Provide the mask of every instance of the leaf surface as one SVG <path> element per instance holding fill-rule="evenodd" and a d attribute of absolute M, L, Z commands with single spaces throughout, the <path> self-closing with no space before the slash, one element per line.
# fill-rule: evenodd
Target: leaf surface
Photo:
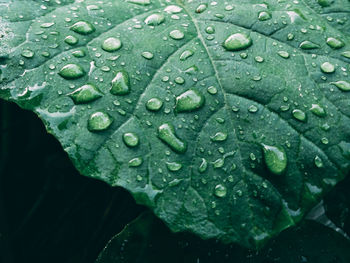
<path fill-rule="evenodd" d="M 344 28 L 335 26 L 308 3 L 292 1 L 267 1 L 263 4 L 252 0 L 216 2 L 199 1 L 128 0 L 102 1 L 86 0 L 53 2 L 27 1 L 6 1 L 0 4 L 0 82 L 0 96 L 36 113 L 44 122 L 48 131 L 56 136 L 80 172 L 84 175 L 102 180 L 114 186 L 121 186 L 131 192 L 137 202 L 148 206 L 174 231 L 190 231 L 204 238 L 218 238 L 225 242 L 235 242 L 247 247 L 258 247 L 279 232 L 301 220 L 305 213 L 349 171 L 350 119 L 349 96 L 350 84 L 349 71 L 350 43 L 348 34 Z M 344 14 L 349 14 L 350 3 L 342 1 Z"/>

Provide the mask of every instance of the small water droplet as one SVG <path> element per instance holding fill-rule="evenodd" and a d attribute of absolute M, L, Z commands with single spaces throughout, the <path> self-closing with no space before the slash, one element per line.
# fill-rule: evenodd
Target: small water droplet
<path fill-rule="evenodd" d="M 252 44 L 252 39 L 247 35 L 243 33 L 237 33 L 229 36 L 225 41 L 223 45 L 223 47 L 227 50 L 231 51 L 235 51 L 245 49 L 251 46 Z"/>
<path fill-rule="evenodd" d="M 286 170 L 287 164 L 287 157 L 286 153 L 282 147 L 271 146 L 263 144 L 262 143 L 264 153 L 264 157 L 265 163 L 267 167 L 270 171 L 271 172 L 276 175 L 280 175 Z"/>
<path fill-rule="evenodd" d="M 176 5 L 169 5 L 171 6 L 167 6 L 164 10 L 166 13 L 173 14 L 180 13 L 182 10 L 182 8 Z"/>
<path fill-rule="evenodd" d="M 218 93 L 216 92 L 218 92 L 216 87 L 212 86 L 210 86 L 210 88 L 209 86 L 207 90 L 209 94 L 214 95 Z"/>
<path fill-rule="evenodd" d="M 335 70 L 335 66 L 332 64 L 328 62 L 323 63 L 320 67 L 322 71 L 322 72 L 327 73 L 333 73 Z"/>
<path fill-rule="evenodd" d="M 165 18 L 163 14 L 153 14 L 149 16 L 145 19 L 144 23 L 145 22 L 148 25 L 152 26 L 156 26 L 159 25 L 165 21 Z"/>
<path fill-rule="evenodd" d="M 162 140 L 165 143 L 173 150 L 178 153 L 182 153 L 186 152 L 187 148 L 187 144 L 186 142 L 181 140 L 176 136 L 174 126 L 170 124 L 166 123 L 165 123 L 158 127 L 158 138 Z"/>
<path fill-rule="evenodd" d="M 70 27 L 71 30 L 79 34 L 84 35 L 90 34 L 94 32 L 95 30 L 94 26 L 88 22 L 84 21 L 81 21 L 77 22 Z"/>
<path fill-rule="evenodd" d="M 108 52 L 113 52 L 119 50 L 121 48 L 122 44 L 121 40 L 117 38 L 111 37 L 104 40 L 104 42 L 102 44 L 102 49 Z"/>
<path fill-rule="evenodd" d="M 112 117 L 107 114 L 107 113 L 101 111 L 91 114 L 88 120 L 88 130 L 94 132 L 102 131 L 107 129 L 112 123 L 113 121 Z"/>
<path fill-rule="evenodd" d="M 182 164 L 175 162 L 166 162 L 167 167 L 169 171 L 175 172 L 180 170 L 182 168 Z"/>
<path fill-rule="evenodd" d="M 184 61 L 193 55 L 195 53 L 191 50 L 185 50 L 180 56 L 180 60 L 183 61 Z"/>
<path fill-rule="evenodd" d="M 67 36 L 64 40 L 64 42 L 70 45 L 76 45 L 79 41 L 79 39 L 74 36 L 68 35 L 70 36 Z"/>
<path fill-rule="evenodd" d="M 334 49 L 339 49 L 345 46 L 345 44 L 342 40 L 332 37 L 328 37 L 326 41 L 327 45 Z"/>
<path fill-rule="evenodd" d="M 300 48 L 305 50 L 316 49 L 320 48 L 321 47 L 317 44 L 310 41 L 305 41 L 301 42 L 299 46 Z"/>
<path fill-rule="evenodd" d="M 346 51 L 342 53 L 341 54 L 341 55 L 347 58 L 350 58 L 350 51 Z"/>
<path fill-rule="evenodd" d="M 174 30 L 170 32 L 169 35 L 172 39 L 176 40 L 180 40 L 184 38 L 184 33 L 182 31 L 178 30 Z"/>
<path fill-rule="evenodd" d="M 32 58 L 34 56 L 34 52 L 32 50 L 26 49 L 22 51 L 21 55 L 26 58 Z"/>
<path fill-rule="evenodd" d="M 187 112 L 191 111 L 196 110 L 202 107 L 205 101 L 204 97 L 200 92 L 196 90 L 191 89 L 183 93 L 176 98 L 176 103 L 175 110 L 178 112 Z"/>
<path fill-rule="evenodd" d="M 263 11 L 259 13 L 258 18 L 260 21 L 265 21 L 271 19 L 271 14 L 269 12 Z"/>
<path fill-rule="evenodd" d="M 294 109 L 292 112 L 293 117 L 298 120 L 304 122 L 306 121 L 307 117 L 306 118 L 306 113 L 303 111 L 299 109 Z"/>
<path fill-rule="evenodd" d="M 152 98 L 148 100 L 146 104 L 146 108 L 151 111 L 158 111 L 162 108 L 163 104 L 163 103 L 160 99 L 156 98 Z"/>
<path fill-rule="evenodd" d="M 61 68 L 61 69 L 58 74 L 62 77 L 66 79 L 76 79 L 81 77 L 85 75 L 85 71 L 84 70 L 80 65 L 74 64 L 68 64 Z"/>
<path fill-rule="evenodd" d="M 221 142 L 226 140 L 227 138 L 227 133 L 221 132 L 217 132 L 215 135 L 210 137 L 212 141 L 217 142 Z"/>
<path fill-rule="evenodd" d="M 207 160 L 204 158 L 202 158 L 202 161 L 198 169 L 199 172 L 202 173 L 203 173 L 207 170 L 208 164 Z"/>
<path fill-rule="evenodd" d="M 85 56 L 86 55 L 84 51 L 82 50 L 77 50 L 75 51 L 71 54 L 75 57 L 76 57 L 80 58 Z"/>
<path fill-rule="evenodd" d="M 205 29 L 206 33 L 210 34 L 214 34 L 215 32 L 215 28 L 213 26 L 209 26 Z"/>
<path fill-rule="evenodd" d="M 112 87 L 110 91 L 111 94 L 116 95 L 125 95 L 130 93 L 130 84 L 129 77 L 127 73 L 123 71 L 119 71 L 116 75 L 114 79 L 112 81 Z"/>
<path fill-rule="evenodd" d="M 281 57 L 286 59 L 290 57 L 289 53 L 285 51 L 278 51 L 278 55 L 281 56 Z"/>
<path fill-rule="evenodd" d="M 314 159 L 314 164 L 315 162 L 316 167 L 321 168 L 324 166 L 322 159 L 318 156 L 317 155 Z"/>
<path fill-rule="evenodd" d="M 332 84 L 339 88 L 340 90 L 345 91 L 350 91 L 350 82 L 341 80 L 341 81 L 334 82 L 330 83 Z"/>
<path fill-rule="evenodd" d="M 207 4 L 201 4 L 196 8 L 195 12 L 198 13 L 203 13 L 207 8 Z"/>
<path fill-rule="evenodd" d="M 135 133 L 129 132 L 128 133 L 124 133 L 123 136 L 123 140 L 125 144 L 129 147 L 134 147 L 138 146 L 139 142 L 139 138 L 138 137 Z"/>
<path fill-rule="evenodd" d="M 226 196 L 227 192 L 227 190 L 225 186 L 221 184 L 219 184 L 215 186 L 214 193 L 216 196 L 222 198 Z"/>
<path fill-rule="evenodd" d="M 103 96 L 103 94 L 95 85 L 89 84 L 85 84 L 87 85 L 84 85 L 73 92 L 69 94 L 68 94 L 73 100 L 76 104 L 81 104 L 91 102 Z"/>
<path fill-rule="evenodd" d="M 312 104 L 312 106 L 310 110 L 312 113 L 319 117 L 325 117 L 326 115 L 326 113 L 323 107 L 322 107 L 318 104 Z"/>
<path fill-rule="evenodd" d="M 138 157 L 131 159 L 128 163 L 129 167 L 138 167 L 142 165 L 143 161 L 144 160 L 140 157 Z"/>
<path fill-rule="evenodd" d="M 149 60 L 153 59 L 154 56 L 153 53 L 146 51 L 144 53 L 143 51 L 141 55 L 143 55 L 141 56 Z"/>

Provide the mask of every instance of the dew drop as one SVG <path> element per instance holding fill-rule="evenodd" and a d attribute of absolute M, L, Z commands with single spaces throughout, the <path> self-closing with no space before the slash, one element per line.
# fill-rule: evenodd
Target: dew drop
<path fill-rule="evenodd" d="M 176 98 L 176 103 L 175 110 L 178 112 L 187 112 L 191 111 L 196 110 L 202 107 L 205 101 L 204 97 L 200 92 L 196 90 L 191 89 L 183 93 Z"/>
<path fill-rule="evenodd" d="M 184 33 L 182 31 L 178 30 L 174 30 L 170 32 L 169 35 L 172 39 L 176 40 L 180 40 L 184 38 Z"/>
<path fill-rule="evenodd" d="M 334 65 L 328 62 L 324 62 L 326 63 L 323 63 L 320 67 L 322 71 L 322 72 L 327 73 L 332 73 L 336 70 L 335 69 Z"/>
<path fill-rule="evenodd" d="M 159 25 L 165 21 L 165 19 L 164 15 L 160 14 L 153 14 L 149 16 L 145 19 L 144 23 L 145 22 L 148 25 L 152 26 L 156 26 Z"/>
<path fill-rule="evenodd" d="M 84 21 L 81 21 L 77 22 L 69 28 L 73 31 L 79 34 L 84 35 L 90 34 L 94 32 L 95 30 L 94 26 L 88 22 Z"/>
<path fill-rule="evenodd" d="M 306 121 L 306 113 L 303 111 L 299 109 L 294 109 L 292 112 L 293 117 L 298 120 L 304 122 Z"/>
<path fill-rule="evenodd" d="M 196 8 L 195 12 L 198 13 L 203 13 L 207 8 L 207 4 L 201 4 Z"/>
<path fill-rule="evenodd" d="M 339 88 L 340 90 L 345 91 L 350 91 L 350 82 L 342 80 L 339 81 L 330 83 L 332 84 Z"/>
<path fill-rule="evenodd" d="M 137 135 L 134 133 L 130 132 L 128 133 L 124 133 L 123 136 L 123 140 L 126 146 L 127 145 L 129 147 L 136 147 L 139 143 L 139 139 Z"/>
<path fill-rule="evenodd" d="M 175 162 L 166 162 L 167 167 L 169 171 L 175 172 L 180 170 L 182 168 L 182 164 Z"/>
<path fill-rule="evenodd" d="M 100 98 L 104 95 L 103 94 L 95 85 L 89 84 L 85 84 L 87 85 L 84 85 L 73 92 L 69 94 L 68 94 L 73 100 L 76 104 L 81 104 L 91 102 Z"/>
<path fill-rule="evenodd" d="M 85 56 L 86 55 L 84 51 L 82 50 L 77 50 L 75 51 L 71 54 L 75 57 L 76 57 L 80 58 Z"/>
<path fill-rule="evenodd" d="M 328 37 L 326 41 L 327 45 L 334 49 L 339 49 L 345 46 L 345 43 L 343 41 L 333 37 Z"/>
<path fill-rule="evenodd" d="M 160 99 L 156 98 L 152 98 L 148 100 L 146 104 L 146 108 L 151 111 L 158 111 L 162 108 L 163 104 L 163 103 Z"/>
<path fill-rule="evenodd" d="M 112 87 L 110 91 L 111 94 L 116 95 L 125 95 L 130 93 L 130 84 L 129 77 L 127 73 L 123 71 L 121 71 L 117 73 L 115 77 L 112 81 Z"/>
<path fill-rule="evenodd" d="M 169 5 L 171 6 L 167 6 L 164 10 L 166 13 L 173 14 L 180 13 L 182 10 L 182 8 L 176 5 Z"/>
<path fill-rule="evenodd" d="M 201 173 L 203 173 L 207 170 L 208 164 L 207 160 L 204 158 L 202 158 L 202 161 L 199 167 L 198 166 L 198 171 Z"/>
<path fill-rule="evenodd" d="M 154 59 L 152 58 L 154 57 L 153 53 L 146 51 L 144 53 L 143 51 L 141 55 L 143 55 L 141 56 L 148 60 Z"/>
<path fill-rule="evenodd" d="M 102 44 L 102 49 L 108 52 L 113 52 L 119 50 L 121 48 L 122 44 L 121 40 L 117 38 L 111 37 L 104 40 L 104 42 Z"/>
<path fill-rule="evenodd" d="M 350 51 L 344 51 L 346 52 L 342 52 L 341 55 L 347 58 L 350 58 Z"/>
<path fill-rule="evenodd" d="M 270 171 L 271 172 L 276 175 L 280 175 L 286 170 L 287 164 L 287 156 L 283 148 L 281 147 L 271 146 L 263 144 L 262 143 L 263 148 L 265 164 Z"/>
<path fill-rule="evenodd" d="M 194 52 L 191 50 L 185 50 L 180 56 L 180 60 L 183 61 L 187 60 L 189 57 L 193 56 Z"/>
<path fill-rule="evenodd" d="M 226 50 L 233 51 L 242 50 L 247 48 L 251 46 L 252 44 L 252 39 L 247 35 L 243 33 L 237 33 L 229 36 L 225 41 L 223 45 L 223 46 Z"/>
<path fill-rule="evenodd" d="M 312 104 L 312 106 L 310 110 L 312 113 L 319 117 L 325 117 L 326 115 L 326 113 L 323 107 L 322 107 L 318 104 Z"/>
<path fill-rule="evenodd" d="M 226 196 L 227 192 L 227 191 L 226 187 L 221 184 L 219 184 L 215 186 L 214 193 L 216 196 L 222 198 Z"/>
<path fill-rule="evenodd" d="M 216 93 L 218 92 L 216 87 L 212 86 L 211 86 L 207 88 L 208 93 L 212 95 L 218 94 Z"/>
<path fill-rule="evenodd" d="M 101 111 L 91 114 L 88 120 L 88 130 L 94 132 L 102 131 L 107 129 L 112 123 L 113 121 L 112 117 L 107 114 L 107 113 Z"/>
<path fill-rule="evenodd" d="M 260 21 L 265 21 L 271 19 L 271 14 L 269 12 L 263 11 L 259 13 L 258 18 Z"/>
<path fill-rule="evenodd" d="M 206 33 L 210 34 L 214 34 L 215 32 L 215 28 L 213 26 L 209 26 L 205 29 Z"/>
<path fill-rule="evenodd" d="M 151 0 L 127 0 L 127 2 L 139 5 L 143 5 L 145 6 L 150 4 L 151 2 Z"/>
<path fill-rule="evenodd" d="M 143 161 L 144 160 L 140 157 L 138 157 L 131 159 L 128 163 L 129 167 L 138 167 L 142 165 Z"/>
<path fill-rule="evenodd" d="M 221 142 L 226 140 L 227 138 L 227 133 L 221 132 L 217 132 L 215 135 L 210 137 L 212 141 L 217 142 Z"/>
<path fill-rule="evenodd" d="M 316 49 L 320 48 L 320 46 L 319 45 L 314 43 L 310 41 L 304 41 L 302 42 L 301 42 L 299 46 L 300 48 L 305 50 Z"/>
<path fill-rule="evenodd" d="M 34 56 L 34 52 L 32 50 L 26 49 L 22 51 L 21 55 L 26 58 L 32 58 Z"/>
<path fill-rule="evenodd" d="M 286 59 L 290 57 L 289 53 L 285 51 L 278 51 L 278 55 L 281 56 L 281 57 Z"/>
<path fill-rule="evenodd" d="M 179 153 L 183 153 L 186 152 L 187 148 L 187 142 L 183 141 L 176 136 L 174 126 L 170 124 L 166 123 L 165 123 L 158 127 L 158 138 L 168 145 L 172 150 Z"/>
<path fill-rule="evenodd" d="M 58 74 L 62 77 L 66 79 L 76 79 L 81 77 L 85 75 L 85 71 L 84 70 L 80 65 L 74 64 L 68 64 L 61 68 L 61 69 Z"/>
<path fill-rule="evenodd" d="M 314 159 L 315 166 L 319 168 L 322 168 L 324 165 L 322 159 L 318 156 L 317 155 Z"/>

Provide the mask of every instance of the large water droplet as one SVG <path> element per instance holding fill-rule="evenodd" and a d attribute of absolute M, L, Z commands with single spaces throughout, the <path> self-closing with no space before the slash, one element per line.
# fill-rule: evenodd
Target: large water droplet
<path fill-rule="evenodd" d="M 149 16 L 145 19 L 146 20 L 144 22 L 148 25 L 152 26 L 156 26 L 164 22 L 165 20 L 165 18 L 163 14 L 153 14 Z"/>
<path fill-rule="evenodd" d="M 66 79 L 76 79 L 81 77 L 85 75 L 85 71 L 84 70 L 80 65 L 74 64 L 68 64 L 61 68 L 61 69 L 58 74 L 62 77 Z"/>
<path fill-rule="evenodd" d="M 221 184 L 219 184 L 215 186 L 214 193 L 216 196 L 222 198 L 226 196 L 227 192 L 227 190 L 225 186 Z"/>
<path fill-rule="evenodd" d="M 350 82 L 342 80 L 340 81 L 330 83 L 332 84 L 339 88 L 340 90 L 345 91 L 350 91 Z"/>
<path fill-rule="evenodd" d="M 227 138 L 227 133 L 221 132 L 217 132 L 215 135 L 210 137 L 212 141 L 217 142 L 221 142 L 226 140 Z"/>
<path fill-rule="evenodd" d="M 312 113 L 319 117 L 324 117 L 326 116 L 326 112 L 323 107 L 322 107 L 318 104 L 312 104 L 312 106 L 310 110 Z"/>
<path fill-rule="evenodd" d="M 104 42 L 102 44 L 102 49 L 108 52 L 112 52 L 116 51 L 120 49 L 122 45 L 122 43 L 120 39 L 112 37 L 105 39 Z"/>
<path fill-rule="evenodd" d="M 276 175 L 280 175 L 286 170 L 287 164 L 287 157 L 286 153 L 282 147 L 271 146 L 263 144 L 262 143 L 263 148 L 265 164 L 270 171 L 271 172 Z"/>
<path fill-rule="evenodd" d="M 88 22 L 84 21 L 81 21 L 77 22 L 69 28 L 73 31 L 77 33 L 82 35 L 86 35 L 94 32 L 95 30 L 94 26 Z"/>
<path fill-rule="evenodd" d="M 73 92 L 69 94 L 68 94 L 73 100 L 76 104 L 81 104 L 91 102 L 103 96 L 103 94 L 95 85 L 89 84 L 85 84 L 87 85 L 84 85 Z"/>
<path fill-rule="evenodd" d="M 347 58 L 350 58 L 350 51 L 344 51 L 346 52 L 342 52 L 341 55 Z"/>
<path fill-rule="evenodd" d="M 310 41 L 304 41 L 300 43 L 299 47 L 302 49 L 308 50 L 313 49 L 317 49 L 321 47 L 317 44 Z"/>
<path fill-rule="evenodd" d="M 167 13 L 171 14 L 180 13 L 182 10 L 182 8 L 176 5 L 171 5 L 169 6 L 168 6 L 163 10 Z"/>
<path fill-rule="evenodd" d="M 166 162 L 167 167 L 169 171 L 175 172 L 180 170 L 182 168 L 182 164 L 175 162 Z"/>
<path fill-rule="evenodd" d="M 330 38 L 327 38 L 326 42 L 331 48 L 335 49 L 339 49 L 345 46 L 345 44 L 342 40 L 332 37 L 328 37 Z"/>
<path fill-rule="evenodd" d="M 107 114 L 107 113 L 101 111 L 91 114 L 88 120 L 88 130 L 94 132 L 106 130 L 112 123 L 113 121 L 112 117 Z"/>
<path fill-rule="evenodd" d="M 156 98 L 151 98 L 151 99 L 147 101 L 146 106 L 147 109 L 151 111 L 156 111 L 160 110 L 163 105 L 163 103 L 160 99 Z"/>
<path fill-rule="evenodd" d="M 126 145 L 130 147 L 136 147 L 139 143 L 139 139 L 137 135 L 134 133 L 130 132 L 128 133 L 124 133 L 123 136 L 123 140 Z"/>
<path fill-rule="evenodd" d="M 269 12 L 263 11 L 259 13 L 258 18 L 260 21 L 265 21 L 271 19 L 271 14 Z"/>
<path fill-rule="evenodd" d="M 235 51 L 245 49 L 251 46 L 252 44 L 252 39 L 247 35 L 243 33 L 237 33 L 229 36 L 225 41 L 223 45 L 223 47 L 227 50 L 231 51 Z"/>
<path fill-rule="evenodd" d="M 175 110 L 178 112 L 187 112 L 192 111 L 198 109 L 202 107 L 205 101 L 205 100 L 204 96 L 198 91 L 192 89 L 185 92 L 176 98 L 176 103 Z"/>
<path fill-rule="evenodd" d="M 333 73 L 335 70 L 335 66 L 329 62 L 324 62 L 326 63 L 323 63 L 320 67 L 322 71 L 322 72 L 327 73 Z"/>
<path fill-rule="evenodd" d="M 169 35 L 172 39 L 176 40 L 180 40 L 184 38 L 184 33 L 182 31 L 178 30 L 174 30 L 170 32 Z"/>
<path fill-rule="evenodd" d="M 303 111 L 299 109 L 296 109 L 292 111 L 292 114 L 294 118 L 300 121 L 305 122 L 306 120 L 306 113 Z"/>
<path fill-rule="evenodd" d="M 173 150 L 178 153 L 182 153 L 186 152 L 187 148 L 187 143 L 183 141 L 176 136 L 174 126 L 170 124 L 166 123 L 159 126 L 158 131 L 158 138 L 160 139 L 165 143 Z"/>
<path fill-rule="evenodd" d="M 130 93 L 130 83 L 129 78 L 127 73 L 123 71 L 121 71 L 117 73 L 115 77 L 112 81 L 112 87 L 110 91 L 112 95 L 125 95 L 129 93 Z"/>
<path fill-rule="evenodd" d="M 141 166 L 142 162 L 143 164 L 143 159 L 141 157 L 137 157 L 132 159 L 128 162 L 129 167 L 137 167 Z"/>

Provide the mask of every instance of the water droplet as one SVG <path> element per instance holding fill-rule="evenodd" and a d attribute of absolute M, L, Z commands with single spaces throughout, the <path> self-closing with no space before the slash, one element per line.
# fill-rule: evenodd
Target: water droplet
<path fill-rule="evenodd" d="M 166 162 L 167 167 L 169 171 L 175 172 L 180 170 L 182 168 L 182 164 L 175 162 Z"/>
<path fill-rule="evenodd" d="M 85 71 L 84 70 L 80 65 L 74 64 L 68 64 L 61 68 L 61 69 L 58 74 L 62 77 L 66 79 L 76 79 L 81 77 L 85 75 Z"/>
<path fill-rule="evenodd" d="M 326 144 L 330 143 L 329 142 L 328 138 L 324 137 L 321 139 L 321 142 L 326 145 Z"/>
<path fill-rule="evenodd" d="M 271 172 L 276 175 L 280 175 L 286 170 L 287 164 L 287 157 L 286 153 L 282 147 L 271 146 L 263 144 L 262 143 L 264 153 L 264 157 L 265 163 L 267 167 L 270 171 Z"/>
<path fill-rule="evenodd" d="M 306 121 L 306 113 L 303 111 L 299 109 L 294 109 L 292 112 L 293 117 L 298 120 L 304 122 Z"/>
<path fill-rule="evenodd" d="M 219 184 L 215 186 L 214 192 L 216 196 L 222 198 L 226 196 L 227 192 L 227 191 L 226 187 L 221 184 Z"/>
<path fill-rule="evenodd" d="M 71 54 L 75 57 L 76 57 L 80 58 L 85 56 L 85 52 L 82 50 L 77 50 L 75 51 Z"/>
<path fill-rule="evenodd" d="M 107 113 L 101 111 L 91 114 L 88 120 L 88 130 L 94 132 L 106 130 L 112 123 L 113 121 L 112 117 L 107 114 Z"/>
<path fill-rule="evenodd" d="M 154 56 L 153 53 L 146 51 L 144 53 L 143 51 L 141 55 L 145 58 L 149 60 L 153 59 Z"/>
<path fill-rule="evenodd" d="M 198 169 L 199 172 L 202 173 L 203 173 L 207 170 L 208 164 L 207 160 L 204 158 L 202 158 L 202 161 Z"/>
<path fill-rule="evenodd" d="M 207 8 L 207 4 L 201 4 L 196 8 L 195 12 L 197 13 L 201 13 L 204 12 Z"/>
<path fill-rule="evenodd" d="M 170 32 L 169 35 L 172 39 L 176 40 L 180 40 L 184 38 L 184 33 L 182 31 L 178 30 L 174 30 Z"/>
<path fill-rule="evenodd" d="M 181 85 L 185 83 L 185 80 L 181 77 L 176 77 L 175 79 L 175 83 L 180 84 Z"/>
<path fill-rule="evenodd" d="M 252 113 L 256 113 L 258 111 L 258 107 L 254 105 L 250 105 L 252 106 L 249 106 L 248 111 Z"/>
<path fill-rule="evenodd" d="M 213 163 L 214 168 L 216 169 L 220 168 L 224 166 L 224 162 L 225 163 L 223 158 L 218 158 L 220 159 L 215 160 Z"/>
<path fill-rule="evenodd" d="M 335 69 L 334 65 L 328 62 L 324 62 L 326 63 L 323 63 L 320 67 L 322 71 L 322 72 L 327 73 L 332 73 L 336 70 Z"/>
<path fill-rule="evenodd" d="M 151 98 L 151 99 L 147 101 L 146 106 L 147 109 L 151 111 L 156 111 L 160 110 L 163 105 L 163 103 L 160 99 L 156 98 Z"/>
<path fill-rule="evenodd" d="M 260 21 L 265 21 L 271 19 L 271 14 L 269 12 L 263 11 L 259 13 L 258 18 Z"/>
<path fill-rule="evenodd" d="M 176 104 L 175 108 L 177 112 L 187 112 L 191 111 L 196 110 L 202 107 L 205 101 L 204 97 L 200 92 L 196 90 L 191 89 L 183 93 L 176 98 Z"/>
<path fill-rule="evenodd" d="M 347 58 L 350 58 L 350 51 L 346 51 L 342 53 L 341 54 L 341 55 Z"/>
<path fill-rule="evenodd" d="M 128 163 L 129 167 L 138 167 L 142 165 L 143 161 L 144 160 L 140 157 L 138 157 L 131 159 Z"/>
<path fill-rule="evenodd" d="M 339 49 L 345 46 L 345 44 L 342 40 L 332 37 L 328 37 L 330 38 L 327 38 L 326 42 L 328 45 L 329 46 L 334 49 Z"/>
<path fill-rule="evenodd" d="M 143 5 L 145 6 L 150 4 L 151 2 L 151 0 L 127 0 L 127 2 L 139 5 Z"/>
<path fill-rule="evenodd" d="M 104 40 L 104 42 L 102 44 L 102 49 L 108 52 L 113 52 L 119 50 L 121 48 L 122 44 L 121 40 L 117 38 L 111 37 Z"/>
<path fill-rule="evenodd" d="M 103 93 L 95 86 L 91 84 L 87 84 L 85 85 L 84 85 L 73 92 L 69 94 L 68 94 L 73 100 L 76 104 L 81 104 L 91 102 L 103 96 Z"/>
<path fill-rule="evenodd" d="M 164 10 L 166 13 L 173 14 L 180 13 L 182 10 L 182 8 L 176 5 L 169 5 L 171 6 L 167 6 Z"/>
<path fill-rule="evenodd" d="M 210 86 L 210 88 L 209 86 L 207 90 L 209 94 L 213 95 L 217 94 L 217 88 L 213 86 Z"/>
<path fill-rule="evenodd" d="M 123 140 L 126 145 L 130 147 L 136 147 L 139 143 L 139 139 L 137 135 L 134 133 L 130 132 L 128 133 L 124 133 L 123 136 Z"/>
<path fill-rule="evenodd" d="M 289 53 L 285 51 L 278 51 L 278 55 L 281 56 L 281 57 L 286 59 L 290 57 Z"/>
<path fill-rule="evenodd" d="M 77 33 L 82 35 L 86 35 L 94 32 L 95 30 L 94 26 L 88 22 L 84 21 L 81 21 L 77 22 L 69 28 L 73 31 Z"/>
<path fill-rule="evenodd" d="M 112 81 L 112 87 L 110 91 L 111 94 L 116 95 L 125 95 L 130 93 L 130 87 L 129 78 L 127 73 L 123 71 L 121 71 L 117 73 L 115 77 Z"/>
<path fill-rule="evenodd" d="M 153 14 L 149 16 L 145 19 L 146 20 L 144 22 L 148 25 L 152 26 L 156 26 L 164 22 L 165 20 L 165 18 L 163 14 Z"/>
<path fill-rule="evenodd" d="M 191 50 L 186 50 L 181 54 L 180 59 L 182 61 L 184 61 L 193 55 L 195 53 Z"/>
<path fill-rule="evenodd" d="M 317 155 L 314 159 L 314 164 L 315 162 L 316 167 L 321 168 L 324 166 L 322 159 L 318 156 Z"/>
<path fill-rule="evenodd" d="M 334 82 L 330 83 L 332 84 L 339 88 L 340 90 L 345 91 L 350 91 L 350 82 L 341 80 L 341 81 Z"/>
<path fill-rule="evenodd" d="M 326 115 L 326 113 L 323 107 L 322 107 L 318 104 L 312 104 L 312 106 L 310 110 L 312 113 L 319 117 L 325 117 Z"/>
<path fill-rule="evenodd" d="M 221 132 L 217 132 L 215 135 L 210 137 L 212 141 L 217 142 L 221 142 L 226 140 L 227 138 L 227 133 Z"/>
<path fill-rule="evenodd" d="M 247 35 L 243 33 L 237 33 L 229 36 L 225 41 L 223 45 L 223 47 L 227 50 L 231 51 L 235 51 L 245 49 L 251 46 L 252 44 L 252 39 Z"/>
<path fill-rule="evenodd" d="M 165 143 L 173 150 L 178 153 L 182 153 L 186 152 L 187 148 L 187 143 L 181 140 L 176 136 L 174 126 L 170 124 L 165 123 L 158 127 L 158 138 L 162 140 Z"/>
<path fill-rule="evenodd" d="M 64 42 L 70 45 L 76 45 L 79 41 L 79 39 L 74 36 L 68 35 L 70 36 L 67 36 L 64 40 Z"/>
<path fill-rule="evenodd" d="M 26 49 L 22 51 L 21 55 L 26 58 L 32 58 L 34 56 L 34 52 L 32 50 Z"/>
<path fill-rule="evenodd" d="M 215 28 L 213 26 L 209 26 L 205 29 L 206 33 L 210 34 L 214 34 L 215 32 Z"/>
<path fill-rule="evenodd" d="M 319 45 L 314 43 L 310 41 L 304 41 L 300 43 L 299 47 L 302 49 L 308 50 L 313 49 L 317 49 L 321 47 Z"/>

